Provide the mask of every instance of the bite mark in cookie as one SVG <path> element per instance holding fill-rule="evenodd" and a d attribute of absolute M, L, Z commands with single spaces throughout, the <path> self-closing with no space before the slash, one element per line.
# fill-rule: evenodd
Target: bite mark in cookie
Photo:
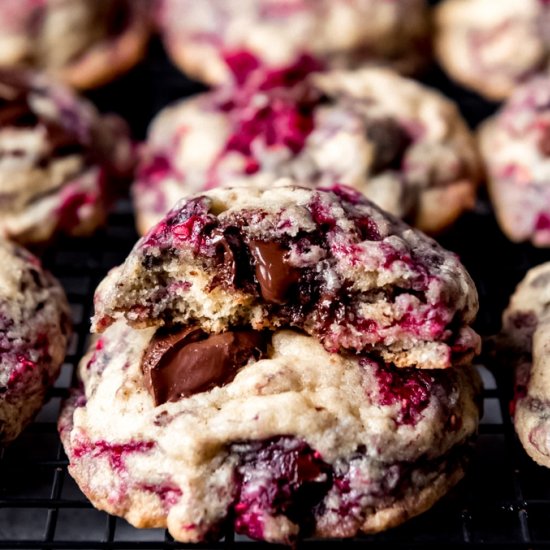
<path fill-rule="evenodd" d="M 323 191 L 276 186 L 273 190 L 235 189 L 217 189 L 185 199 L 139 242 L 125 264 L 111 273 L 96 292 L 95 330 L 102 331 L 116 319 L 124 318 L 134 327 L 168 325 L 199 326 L 208 333 L 249 326 L 254 330 L 294 327 L 318 338 L 328 350 L 378 353 L 387 361 L 403 366 L 445 367 L 468 361 L 478 348 L 479 340 L 469 326 L 477 308 L 477 299 L 470 279 L 455 257 L 439 248 L 434 242 L 384 214 L 359 194 L 341 187 Z"/>

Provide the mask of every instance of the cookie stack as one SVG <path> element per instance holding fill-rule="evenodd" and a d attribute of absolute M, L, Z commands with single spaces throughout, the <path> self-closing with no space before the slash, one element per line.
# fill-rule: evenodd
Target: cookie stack
<path fill-rule="evenodd" d="M 96 291 L 93 329 L 101 334 L 79 368 L 83 385 L 65 405 L 58 425 L 70 463 L 70 472 L 96 507 L 121 516 L 139 527 L 167 527 L 178 541 L 201 541 L 217 537 L 231 524 L 238 533 L 269 541 L 290 542 L 299 536 L 344 537 L 383 530 L 427 509 L 462 477 L 479 417 L 479 380 L 470 363 L 479 346 L 479 338 L 470 327 L 477 310 L 477 295 L 471 279 L 456 257 L 427 237 L 385 213 L 352 189 L 335 185 L 331 190 L 312 190 L 287 181 L 270 189 L 220 188 L 185 198 L 136 244 L 125 263 L 112 271 Z"/>

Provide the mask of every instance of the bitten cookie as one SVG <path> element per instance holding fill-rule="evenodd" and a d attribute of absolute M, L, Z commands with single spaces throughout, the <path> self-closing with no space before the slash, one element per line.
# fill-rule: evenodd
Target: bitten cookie
<path fill-rule="evenodd" d="M 190 0 L 156 0 L 156 16 L 166 49 L 176 64 L 191 76 L 213 85 L 231 81 L 241 84 L 251 71 L 261 66 L 278 69 L 291 65 L 304 54 L 314 56 L 325 68 L 352 68 L 371 63 L 388 65 L 406 73 L 416 72 L 429 58 L 428 19 L 427 6 L 425 0 L 349 0 L 342 2 L 330 0 Z"/>
<path fill-rule="evenodd" d="M 35 243 L 47 241 L 57 232 L 75 235 L 89 234 L 104 222 L 109 204 L 120 191 L 119 185 L 130 178 L 134 165 L 134 152 L 126 124 L 116 116 L 100 116 L 92 105 L 85 100 L 75 96 L 65 87 L 51 82 L 42 75 L 31 73 L 0 70 L 0 234 L 24 243 Z"/>
<path fill-rule="evenodd" d="M 479 135 L 480 148 L 486 167 L 490 194 L 500 226 L 506 235 L 515 242 L 531 240 L 534 245 L 544 247 L 550 246 L 550 76 L 535 78 L 517 90 L 497 114 L 482 125 Z"/>
<path fill-rule="evenodd" d="M 102 85 L 132 67 L 142 57 L 149 37 L 148 0 L 2 0 L 0 15 L 0 67 L 30 67 L 47 71 L 68 84 L 81 89 Z"/>
<path fill-rule="evenodd" d="M 550 467 L 550 367 L 549 363 L 550 339 L 550 318 L 549 314 L 550 294 L 550 262 L 531 269 L 515 291 L 503 316 L 503 329 L 497 341 L 500 345 L 498 357 L 507 364 L 511 363 L 515 368 L 514 424 L 521 442 L 528 454 L 539 464 Z"/>
<path fill-rule="evenodd" d="M 108 328 L 79 368 L 84 386 L 65 405 L 58 424 L 69 462 L 69 470 L 93 505 L 125 518 L 137 527 L 167 527 L 174 538 L 187 543 L 218 538 L 226 524 L 253 538 L 289 544 L 299 536 L 350 537 L 361 531 L 370 533 L 389 528 L 427 509 L 461 478 L 478 420 L 479 379 L 471 367 L 434 371 L 395 368 L 374 359 L 328 353 L 314 338 L 291 331 L 258 332 L 248 329 L 207 336 L 197 326 L 173 332 L 153 328 L 135 329 L 120 321 Z"/>
<path fill-rule="evenodd" d="M 62 289 L 49 273 L 45 272 L 36 258 L 19 246 L 0 239 L 0 447 L 12 441 L 31 420 L 43 404 L 47 389 L 54 383 L 65 355 L 70 330 L 69 307 Z"/>
<path fill-rule="evenodd" d="M 223 185 L 270 186 L 279 177 L 292 177 L 313 187 L 330 185 L 335 181 L 352 186 L 389 212 L 405 219 L 425 231 L 436 233 L 451 224 L 464 210 L 473 206 L 480 173 L 480 164 L 474 139 L 454 104 L 437 92 L 385 69 L 378 69 L 310 75 L 304 83 L 300 76 L 312 68 L 312 59 L 303 58 L 289 71 L 266 71 L 238 91 L 223 89 L 182 101 L 162 111 L 151 125 L 133 190 L 139 230 L 143 233 L 155 223 L 186 193 Z"/>
<path fill-rule="evenodd" d="M 182 199 L 166 217 L 136 244 L 125 263 L 111 272 L 96 290 L 93 329 L 100 332 L 118 319 L 126 319 L 133 327 L 162 326 L 176 323 L 200 326 L 204 331 L 216 333 L 238 327 L 251 327 L 255 330 L 293 327 L 315 337 L 330 351 L 372 352 L 401 367 L 444 368 L 469 361 L 479 346 L 479 338 L 470 326 L 478 309 L 477 294 L 473 282 L 457 257 L 423 234 L 388 215 L 351 188 L 335 186 L 330 192 L 290 186 L 275 186 L 270 189 L 240 188 L 218 188 Z"/>
<path fill-rule="evenodd" d="M 550 71 L 550 40 L 548 36 L 550 25 L 550 4 L 544 0 L 454 0 L 445 0 L 436 10 L 436 32 L 435 47 L 440 62 L 453 78 L 491 99 L 500 100 L 509 96 L 517 85 L 536 73 Z"/>

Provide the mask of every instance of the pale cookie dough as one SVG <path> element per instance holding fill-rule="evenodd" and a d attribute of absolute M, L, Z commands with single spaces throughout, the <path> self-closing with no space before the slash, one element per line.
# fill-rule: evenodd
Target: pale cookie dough
<path fill-rule="evenodd" d="M 550 76 L 535 78 L 519 88 L 497 113 L 483 124 L 479 133 L 480 148 L 486 168 L 489 190 L 498 221 L 504 233 L 512 240 L 518 242 L 530 240 L 535 246 L 550 247 Z"/>
<path fill-rule="evenodd" d="M 233 525 L 236 531 L 261 540 L 290 543 L 300 536 L 350 537 L 361 531 L 371 533 L 386 529 L 426 510 L 463 476 L 463 470 L 478 423 L 480 382 L 472 367 L 435 371 L 396 369 L 371 359 L 327 353 L 313 338 L 287 330 L 270 333 L 267 351 L 261 359 L 252 358 L 225 384 L 156 406 L 149 392 L 142 364 L 156 329 L 133 329 L 120 320 L 106 330 L 79 368 L 84 387 L 66 403 L 59 421 L 60 434 L 70 462 L 69 471 L 95 507 L 123 517 L 137 527 L 167 527 L 176 541 L 193 542 L 216 539 L 225 525 Z"/>
<path fill-rule="evenodd" d="M 479 338 L 470 326 L 479 307 L 474 283 L 456 256 L 417 230 L 388 215 L 351 188 L 335 185 L 330 191 L 285 185 L 269 189 L 220 187 L 182 199 L 166 217 L 137 243 L 124 264 L 111 272 L 96 290 L 94 328 L 98 332 L 122 317 L 135 327 L 198 323 L 208 332 L 220 332 L 236 326 L 250 326 L 254 329 L 296 327 L 319 339 L 329 351 L 348 350 L 381 354 L 384 360 L 403 367 L 442 368 L 469 362 L 479 347 Z"/>
<path fill-rule="evenodd" d="M 176 64 L 191 76 L 211 84 L 231 82 L 242 83 L 252 71 L 259 67 L 280 69 L 293 64 L 303 55 L 313 56 L 324 68 L 353 68 L 369 64 L 381 64 L 391 66 L 405 73 L 413 73 L 426 64 L 429 57 L 428 12 L 425 0 L 263 0 L 156 0 L 156 18 L 166 49 Z"/>
<path fill-rule="evenodd" d="M 70 85 L 79 88 L 88 88 L 104 84 L 129 69 L 141 59 L 148 41 L 150 25 L 148 11 L 150 7 L 148 0 L 1 0 L 0 13 L 0 67 L 27 67 L 46 71 Z"/>
<path fill-rule="evenodd" d="M 61 286 L 51 275 L 43 270 L 38 259 L 18 246 L 0 238 L 0 447 L 12 441 L 32 419 L 44 402 L 47 390 L 54 383 L 65 355 L 70 331 L 69 306 Z"/>
<path fill-rule="evenodd" d="M 500 100 L 509 96 L 517 85 L 537 73 L 549 72 L 550 68 L 550 3 L 545 0 L 445 0 L 436 9 L 436 29 L 435 48 L 440 62 L 454 79 L 491 99 Z"/>
<path fill-rule="evenodd" d="M 311 63 L 304 58 L 296 71 L 258 73 L 253 82 L 237 91 L 224 89 L 187 99 L 165 109 L 153 120 L 141 158 L 133 193 L 139 231 L 143 233 L 155 223 L 186 193 L 223 185 L 271 186 L 278 177 L 293 177 L 313 187 L 329 185 L 336 181 L 353 186 L 382 208 L 427 232 L 436 233 L 449 226 L 465 210 L 474 205 L 481 168 L 474 139 L 455 105 L 436 91 L 385 69 L 378 69 L 310 75 L 305 82 L 298 76 L 311 69 Z"/>

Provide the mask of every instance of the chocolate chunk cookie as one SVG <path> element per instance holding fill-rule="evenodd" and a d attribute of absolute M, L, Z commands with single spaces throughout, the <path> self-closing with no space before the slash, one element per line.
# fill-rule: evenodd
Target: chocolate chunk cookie
<path fill-rule="evenodd" d="M 77 97 L 68 89 L 50 81 L 40 74 L 0 69 L 0 234 L 23 243 L 38 243 L 48 241 L 58 232 L 73 235 L 89 234 L 105 221 L 108 206 L 120 191 L 119 186 L 130 178 L 134 164 L 134 152 L 126 124 L 116 116 L 101 116 L 90 103 Z"/>
<path fill-rule="evenodd" d="M 435 91 L 383 69 L 311 74 L 304 82 L 302 75 L 316 68 L 311 58 L 303 58 L 288 71 L 265 71 L 256 74 L 253 80 L 237 90 L 227 88 L 182 101 L 162 111 L 152 123 L 133 190 L 139 230 L 143 233 L 155 223 L 186 193 L 231 184 L 269 188 L 278 178 L 291 177 L 312 187 L 328 186 L 336 181 L 353 186 L 381 207 L 427 232 L 435 233 L 447 227 L 465 210 L 473 206 L 481 170 L 474 139 L 454 104 Z"/>

